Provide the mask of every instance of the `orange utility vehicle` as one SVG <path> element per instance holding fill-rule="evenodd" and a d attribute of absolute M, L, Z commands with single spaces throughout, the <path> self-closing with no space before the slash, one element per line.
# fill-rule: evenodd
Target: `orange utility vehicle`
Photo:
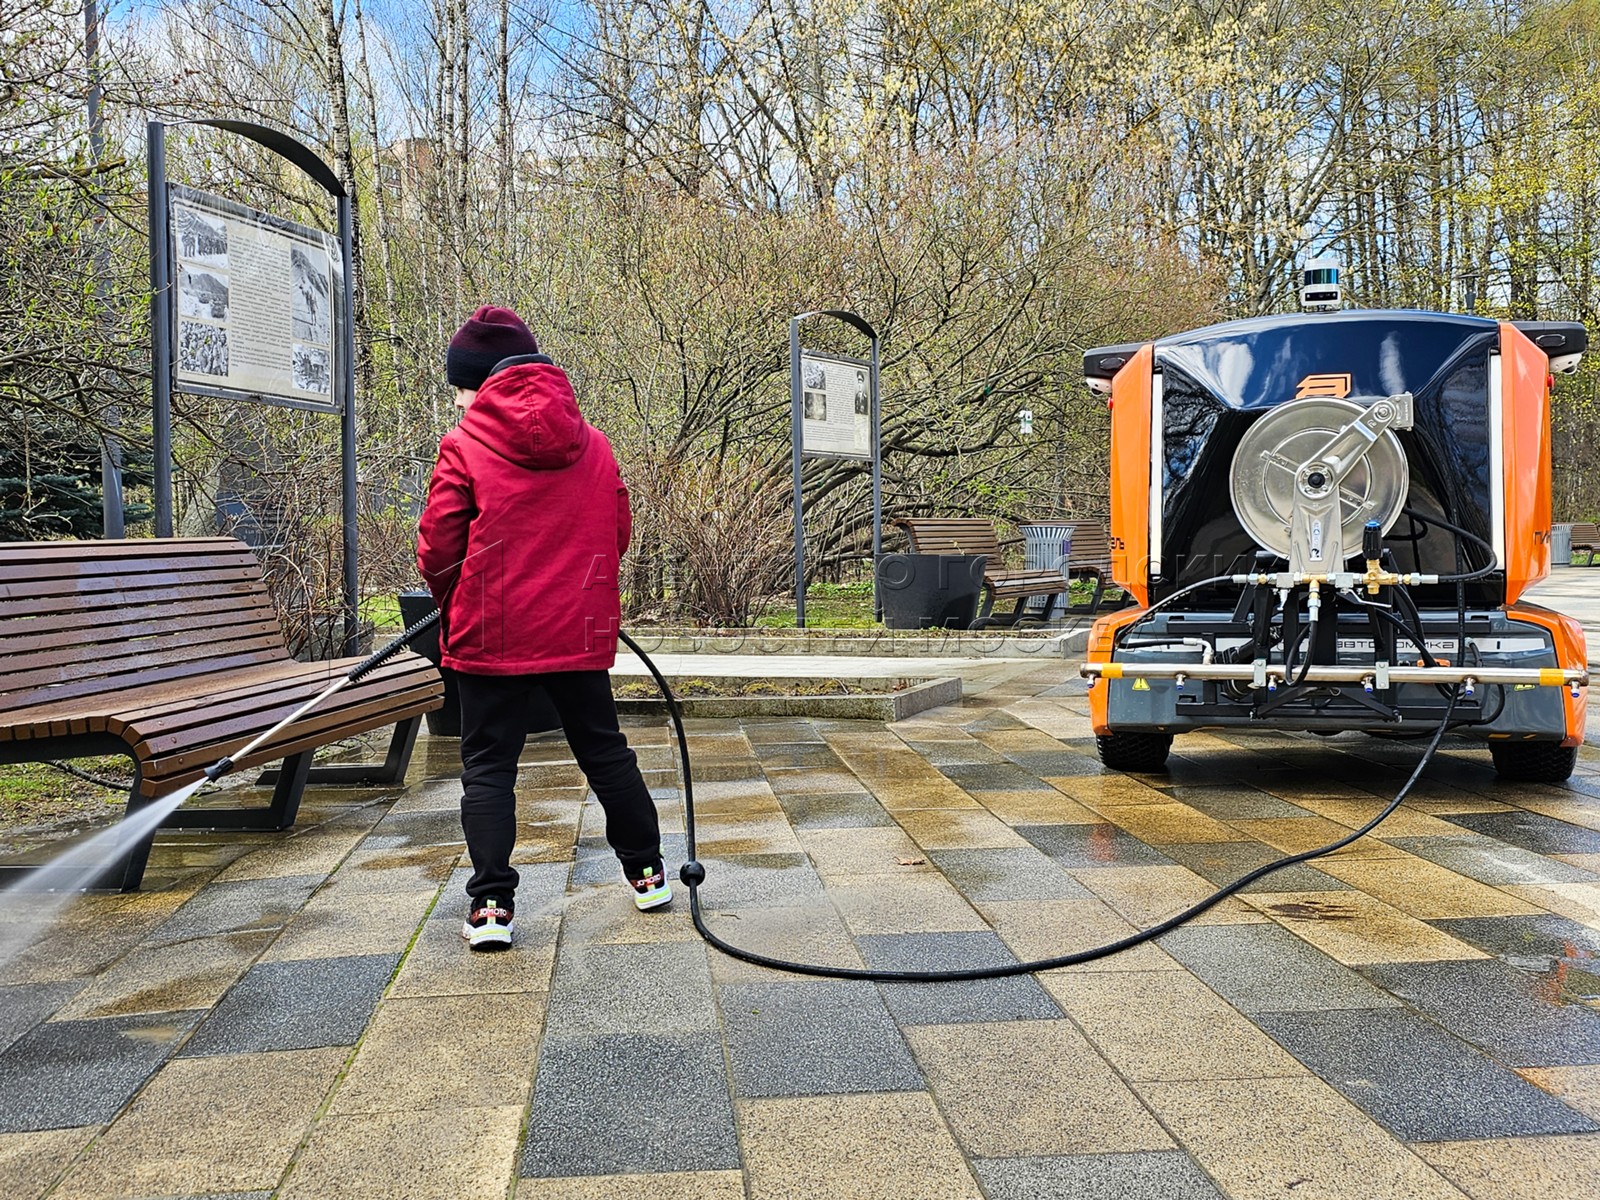
<path fill-rule="evenodd" d="M 1496 770 L 1507 778 L 1552 781 L 1570 776 L 1583 734 L 1587 678 L 1585 639 L 1578 622 L 1522 598 L 1549 571 L 1551 522 L 1549 397 L 1555 373 L 1575 370 L 1588 341 L 1581 323 L 1515 322 L 1415 311 L 1355 311 L 1236 320 L 1147 343 L 1094 349 L 1085 356 L 1085 377 L 1111 406 L 1112 571 L 1116 582 L 1138 602 L 1095 623 L 1084 664 L 1100 755 L 1108 767 L 1159 770 L 1176 734 L 1209 726 L 1430 735 L 1442 719 L 1488 744 Z"/>

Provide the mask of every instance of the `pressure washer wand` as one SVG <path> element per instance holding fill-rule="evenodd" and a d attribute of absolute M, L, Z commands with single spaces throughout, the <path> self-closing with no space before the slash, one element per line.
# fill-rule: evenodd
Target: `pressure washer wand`
<path fill-rule="evenodd" d="M 284 729 L 297 721 L 347 685 L 357 682 L 395 654 L 416 636 L 437 622 L 440 616 L 440 610 L 436 609 L 420 619 L 397 637 L 340 677 L 321 692 L 239 750 L 213 764 L 203 772 L 204 778 L 213 782 L 234 769 L 238 761 L 247 757 Z"/>

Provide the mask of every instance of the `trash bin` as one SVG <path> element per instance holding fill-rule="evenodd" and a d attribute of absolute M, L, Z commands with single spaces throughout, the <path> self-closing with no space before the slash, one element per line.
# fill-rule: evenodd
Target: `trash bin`
<path fill-rule="evenodd" d="M 1572 524 L 1557 524 L 1552 526 L 1550 537 L 1551 561 L 1552 565 L 1571 565 Z"/>
<path fill-rule="evenodd" d="M 885 626 L 891 629 L 968 629 L 976 618 L 987 555 L 885 554 L 878 559 L 875 572 L 877 599 L 883 610 Z"/>
<path fill-rule="evenodd" d="M 439 669 L 445 688 L 443 707 L 425 714 L 429 733 L 434 736 L 459 738 L 461 734 L 459 691 L 455 671 L 440 666 L 441 656 L 438 627 L 437 623 L 410 640 L 408 648 L 431 661 Z M 424 590 L 399 593 L 397 597 L 404 626 L 408 628 L 429 614 L 436 607 L 431 594 Z M 540 690 L 534 693 L 529 706 L 529 734 L 559 729 L 561 724 L 555 708 Z"/>
<path fill-rule="evenodd" d="M 1046 523 L 1022 524 L 1018 527 L 1024 538 L 1025 567 L 1030 570 L 1062 570 L 1064 585 L 1049 614 L 1042 612 L 1046 597 L 1033 598 L 1029 602 L 1029 610 L 1048 620 L 1059 619 L 1065 617 L 1069 599 L 1065 584 L 1066 578 L 1064 566 L 1070 556 L 1072 526 L 1068 524 Z"/>

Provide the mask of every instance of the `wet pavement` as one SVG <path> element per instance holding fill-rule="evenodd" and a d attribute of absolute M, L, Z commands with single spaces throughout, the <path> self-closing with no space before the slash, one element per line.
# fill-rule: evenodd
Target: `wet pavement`
<path fill-rule="evenodd" d="M 1270 876 L 1151 945 L 1068 970 L 944 986 L 821 980 L 749 966 L 708 949 L 690 926 L 685 896 L 668 913 L 638 914 L 602 837 L 603 819 L 560 741 L 529 744 L 519 792 L 517 946 L 498 956 L 465 951 L 455 742 L 424 739 L 403 790 L 310 792 L 292 834 L 162 834 L 143 894 L 85 896 L 20 959 L 0 969 L 0 1196 L 17 1199 L 482 1197 L 929 1198 L 1600 1198 L 1600 751 L 1585 749 L 1569 786 L 1503 785 L 1469 743 L 1452 741 L 1393 821 L 1337 855 Z M 899 969 L 979 966 L 1052 955 L 1126 936 L 1270 858 L 1335 839 L 1370 818 L 1402 782 L 1419 749 L 1360 737 L 1204 734 L 1182 738 L 1165 774 L 1107 774 L 1095 760 L 1083 685 L 1059 661 L 959 661 L 967 699 L 893 725 L 799 719 L 690 722 L 707 921 L 734 944 L 806 962 Z M 681 801 L 668 728 L 654 719 L 628 728 L 662 808 L 670 861 L 683 858 Z"/>

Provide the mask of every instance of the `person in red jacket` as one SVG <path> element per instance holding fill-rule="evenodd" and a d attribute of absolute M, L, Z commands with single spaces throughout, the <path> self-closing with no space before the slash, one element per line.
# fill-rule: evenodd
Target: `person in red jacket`
<path fill-rule="evenodd" d="M 657 811 L 618 721 L 608 673 L 614 663 L 620 619 L 619 566 L 632 534 L 629 497 L 607 437 L 582 417 L 567 375 L 542 353 L 527 326 L 511 309 L 483 306 L 462 326 L 449 343 L 446 372 L 464 415 L 442 440 L 419 530 L 418 566 L 439 608 L 442 664 L 458 673 L 462 731 L 462 824 L 473 868 L 463 935 L 473 949 L 502 948 L 511 944 L 518 874 L 509 864 L 516 833 L 514 783 L 526 738 L 529 699 L 538 688 L 552 701 L 578 765 L 605 810 L 607 840 L 619 858 L 640 910 L 662 907 L 672 899 L 662 862 Z"/>

